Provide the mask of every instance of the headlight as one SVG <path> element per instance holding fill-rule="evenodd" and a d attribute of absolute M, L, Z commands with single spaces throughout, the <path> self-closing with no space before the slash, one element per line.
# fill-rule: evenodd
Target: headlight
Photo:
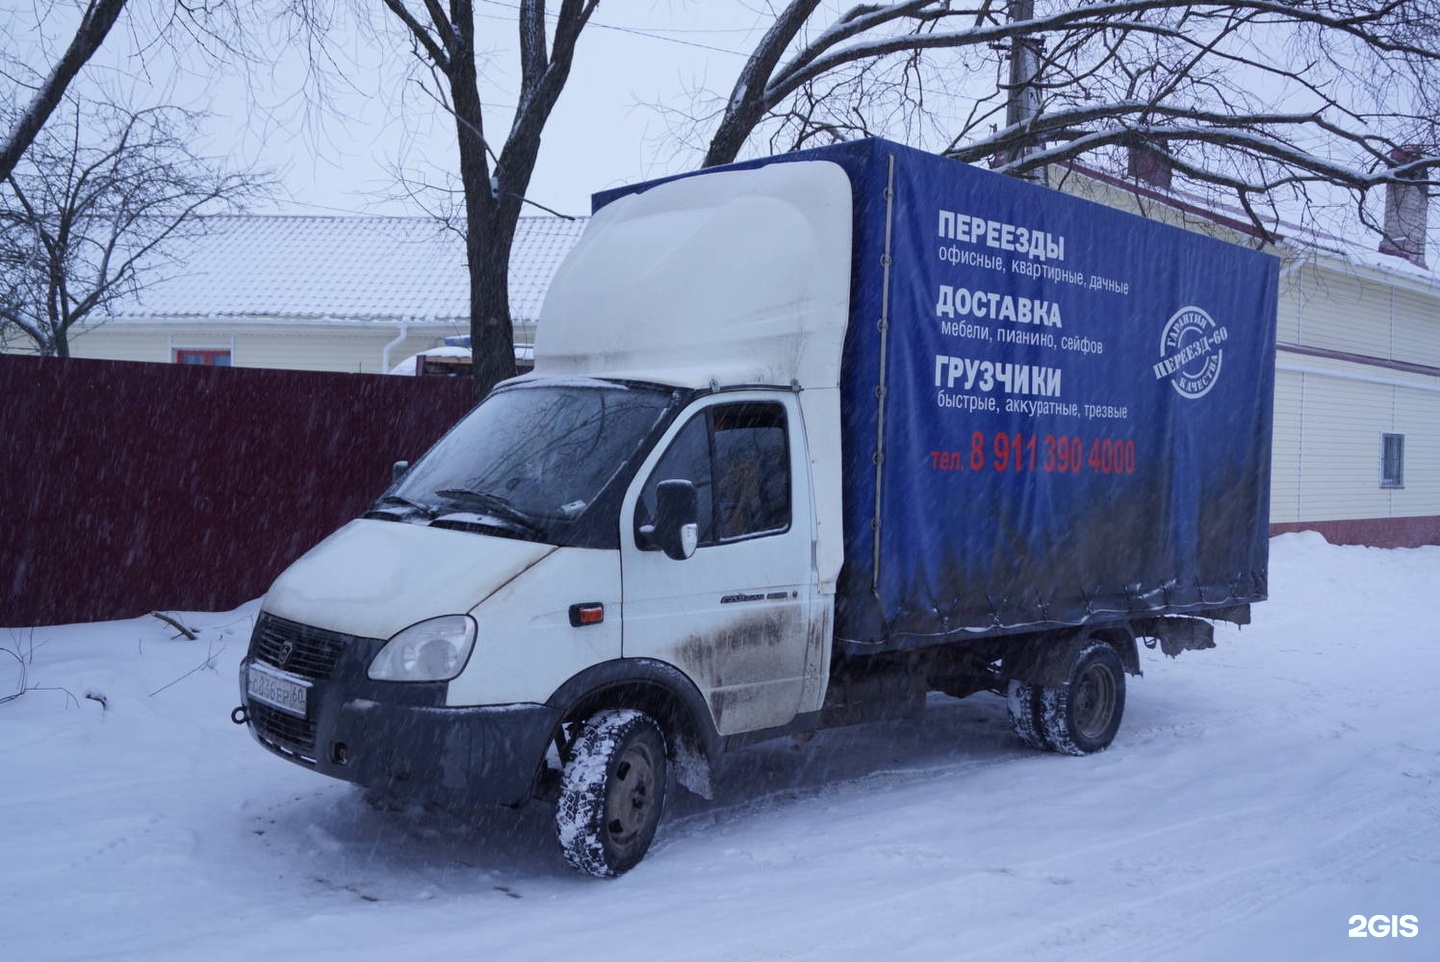
<path fill-rule="evenodd" d="M 468 615 L 451 615 L 434 618 L 412 625 L 393 636 L 373 659 L 367 672 L 372 680 L 397 681 L 443 681 L 453 679 L 463 670 L 472 651 L 476 635 L 476 623 Z"/>

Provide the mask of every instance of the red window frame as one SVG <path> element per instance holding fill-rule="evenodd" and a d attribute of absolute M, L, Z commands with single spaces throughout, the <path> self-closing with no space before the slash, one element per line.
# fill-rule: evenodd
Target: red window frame
<path fill-rule="evenodd" d="M 178 364 L 188 364 L 196 366 L 219 366 L 228 367 L 232 366 L 232 351 L 228 349 L 198 349 L 176 348 L 174 352 L 174 362 Z M 197 360 L 188 360 L 188 358 L 197 358 Z"/>

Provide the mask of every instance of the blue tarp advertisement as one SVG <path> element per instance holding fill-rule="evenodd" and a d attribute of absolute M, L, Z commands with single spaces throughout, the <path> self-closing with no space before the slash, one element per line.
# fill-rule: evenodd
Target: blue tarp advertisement
<path fill-rule="evenodd" d="M 901 645 L 1241 605 L 1265 597 L 1275 323 L 1279 265 L 1273 257 L 897 145 L 870 141 L 792 156 L 835 160 L 850 174 L 856 197 L 856 265 L 843 388 L 846 445 L 846 565 L 839 602 L 839 637 L 858 643 Z"/>

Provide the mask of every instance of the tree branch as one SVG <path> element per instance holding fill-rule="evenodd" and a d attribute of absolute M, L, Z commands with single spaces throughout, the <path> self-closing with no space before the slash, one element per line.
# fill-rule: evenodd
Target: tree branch
<path fill-rule="evenodd" d="M 83 66 L 98 49 L 108 35 L 125 6 L 127 0 L 90 0 L 74 37 L 64 53 L 44 82 L 26 110 L 15 124 L 0 149 L 0 179 L 8 178 L 24 153 L 29 148 L 44 125 L 61 101 L 68 87 Z"/>

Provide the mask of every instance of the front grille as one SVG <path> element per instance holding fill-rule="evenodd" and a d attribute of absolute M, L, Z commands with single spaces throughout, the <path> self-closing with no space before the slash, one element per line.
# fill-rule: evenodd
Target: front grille
<path fill-rule="evenodd" d="M 298 718 L 253 700 L 247 711 L 258 735 L 264 740 L 275 744 L 294 753 L 303 752 L 313 752 L 316 744 L 316 726 L 314 722 Z"/>
<path fill-rule="evenodd" d="M 330 676 L 342 652 L 354 640 L 351 636 L 303 625 L 263 613 L 255 628 L 251 649 L 254 658 L 294 674 L 314 680 L 324 680 Z"/>

